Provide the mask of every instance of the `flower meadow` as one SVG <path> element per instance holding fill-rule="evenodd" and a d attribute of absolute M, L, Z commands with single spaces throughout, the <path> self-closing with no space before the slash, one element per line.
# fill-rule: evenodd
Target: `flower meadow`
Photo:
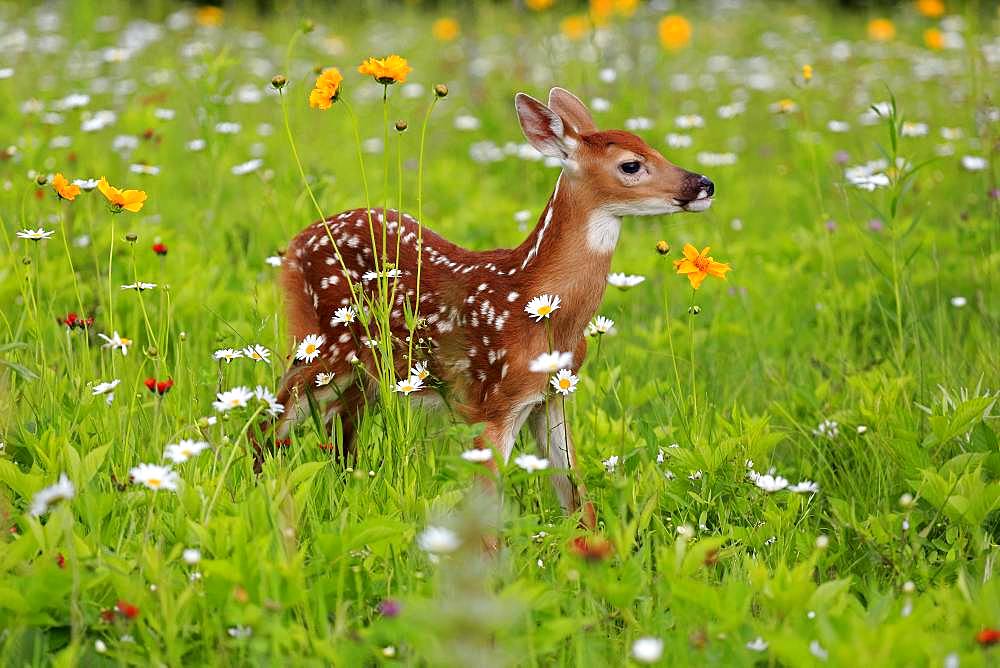
<path fill-rule="evenodd" d="M 1000 662 L 1000 550 L 1000 296 L 1000 188 L 996 160 L 1000 139 L 1000 13 L 993 4 L 927 0 L 859 9 L 816 3 L 525 0 L 493 3 L 227 3 L 222 6 L 72 2 L 0 5 L 0 542 L 0 665 L 594 665 L 770 665 L 987 666 Z M 289 364 L 314 361 L 333 342 L 321 332 L 291 341 L 278 280 L 290 239 L 323 215 L 386 202 L 466 248 L 513 248 L 528 235 L 563 166 L 524 143 L 511 102 L 519 90 L 541 98 L 557 84 L 581 97 L 599 126 L 633 131 L 679 166 L 713 179 L 715 203 L 704 213 L 625 219 L 600 309 L 586 327 L 590 353 L 578 370 L 569 352 L 551 349 L 529 363 L 548 380 L 545 400 L 563 406 L 575 434 L 579 471 L 598 516 L 593 530 L 563 513 L 548 481 L 560 472 L 525 432 L 507 463 L 471 443 L 482 427 L 418 407 L 438 386 L 431 369 L 417 362 L 402 377 L 383 364 L 371 379 L 378 389 L 356 426 L 356 453 L 345 456 L 341 422 L 326 426 L 319 408 L 254 462 L 262 425 L 290 411 L 277 394 Z M 515 326 L 546 329 L 578 307 L 562 295 L 533 293 Z M 378 321 L 385 305 L 358 301 L 325 315 L 333 328 Z M 390 290 L 400 273 L 389 260 L 358 279 Z M 496 494 L 483 494 L 478 482 L 488 464 L 496 467 Z M 315 389 L 340 388 L 335 373 L 318 373 Z M 385 351 L 377 336 L 361 343 Z"/>

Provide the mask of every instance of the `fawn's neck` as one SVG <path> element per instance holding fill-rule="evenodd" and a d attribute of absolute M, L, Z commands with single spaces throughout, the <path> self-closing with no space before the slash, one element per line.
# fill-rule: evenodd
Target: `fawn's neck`
<path fill-rule="evenodd" d="M 620 230 L 620 219 L 604 210 L 589 191 L 561 174 L 533 232 L 512 254 L 529 297 L 544 294 L 556 294 L 562 299 L 562 307 L 553 317 L 552 326 L 558 348 L 564 350 L 577 342 L 601 303 L 612 258 Z"/>

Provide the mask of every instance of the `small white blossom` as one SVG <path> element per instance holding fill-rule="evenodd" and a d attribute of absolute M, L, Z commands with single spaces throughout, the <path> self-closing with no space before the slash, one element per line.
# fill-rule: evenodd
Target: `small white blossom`
<path fill-rule="evenodd" d="M 767 492 L 776 492 L 785 488 L 789 485 L 789 481 L 781 476 L 776 476 L 769 474 L 764 474 L 758 476 L 754 482 L 758 487 Z"/>
<path fill-rule="evenodd" d="M 755 639 L 747 643 L 746 644 L 746 648 L 752 651 L 759 652 L 763 652 L 768 649 L 769 645 L 761 636 L 757 636 Z"/>
<path fill-rule="evenodd" d="M 613 473 L 615 470 L 619 461 L 619 456 L 614 455 L 601 462 L 605 469 L 609 473 Z"/>
<path fill-rule="evenodd" d="M 232 409 L 246 407 L 253 394 L 248 388 L 241 386 L 227 391 L 217 394 L 217 400 L 212 404 L 216 411 L 221 412 L 226 412 Z"/>
<path fill-rule="evenodd" d="M 662 658 L 664 645 L 663 640 L 653 637 L 641 637 L 633 642 L 631 653 L 633 659 L 639 663 L 650 664 L 655 663 Z"/>
<path fill-rule="evenodd" d="M 315 385 L 318 387 L 322 387 L 330 384 L 336 375 L 332 372 L 319 372 L 315 377 Z"/>
<path fill-rule="evenodd" d="M 516 457 L 514 464 L 526 471 L 531 472 L 539 471 L 548 468 L 549 462 L 547 459 L 541 458 L 531 454 L 523 454 Z"/>
<path fill-rule="evenodd" d="M 164 458 L 176 463 L 183 463 L 196 456 L 209 447 L 208 442 L 184 439 L 175 444 L 167 444 L 164 454 Z"/>
<path fill-rule="evenodd" d="M 354 322 L 357 317 L 357 312 L 353 306 L 346 306 L 337 309 L 330 321 L 330 326 L 335 326 L 339 324 L 344 324 L 346 325 Z"/>
<path fill-rule="evenodd" d="M 55 231 L 48 231 L 40 227 L 36 230 L 28 229 L 24 229 L 16 233 L 16 237 L 23 239 L 34 241 L 45 240 L 49 239 L 54 235 Z"/>
<path fill-rule="evenodd" d="M 176 491 L 179 481 L 178 475 L 168 466 L 163 466 L 152 464 L 141 464 L 131 469 L 130 476 L 134 483 L 143 485 L 150 489 L 157 491 L 163 489 L 172 491 Z"/>
<path fill-rule="evenodd" d="M 549 374 L 554 373 L 561 369 L 571 366 L 573 357 L 572 353 L 555 351 L 550 353 L 542 353 L 537 357 L 529 362 L 529 370 L 536 373 L 545 373 Z"/>
<path fill-rule="evenodd" d="M 255 361 L 259 361 L 268 362 L 271 354 L 269 350 L 260 344 L 254 344 L 244 348 L 242 351 L 244 356 Z"/>
<path fill-rule="evenodd" d="M 61 473 L 56 483 L 41 490 L 33 496 L 31 507 L 29 512 L 32 516 L 37 517 L 47 513 L 52 506 L 60 501 L 71 500 L 75 495 L 75 488 L 72 482 L 68 478 L 65 473 Z"/>
<path fill-rule="evenodd" d="M 320 349 L 326 340 L 322 335 L 316 334 L 309 334 L 302 339 L 297 348 L 295 355 L 295 359 L 309 363 L 314 361 L 320 354 Z"/>
<path fill-rule="evenodd" d="M 614 287 L 624 290 L 638 285 L 646 280 L 644 276 L 638 275 L 629 275 L 622 273 L 610 273 L 607 278 L 607 282 Z"/>
<path fill-rule="evenodd" d="M 486 448 L 474 448 L 464 451 L 461 455 L 462 459 L 471 462 L 481 463 L 491 460 L 493 457 L 493 450 Z"/>
<path fill-rule="evenodd" d="M 524 309 L 536 322 L 540 322 L 544 319 L 550 317 L 554 311 L 560 308 L 561 301 L 559 295 L 549 295 L 545 294 L 532 298 L 527 304 Z"/>
<path fill-rule="evenodd" d="M 407 395 L 420 390 L 423 386 L 423 382 L 418 376 L 411 376 L 406 379 L 399 380 L 395 385 L 394 391 Z"/>
<path fill-rule="evenodd" d="M 567 369 L 560 369 L 550 380 L 551 385 L 557 393 L 562 395 L 567 396 L 575 391 L 579 380 L 577 376 Z"/>
<path fill-rule="evenodd" d="M 818 493 L 819 489 L 818 484 L 812 481 L 806 480 L 788 487 L 789 491 L 794 493 L 811 494 Z"/>
<path fill-rule="evenodd" d="M 432 526 L 428 526 L 417 538 L 417 543 L 421 550 L 433 554 L 441 554 L 453 552 L 459 548 L 461 544 L 460 539 L 456 533 L 450 529 L 444 527 Z"/>
<path fill-rule="evenodd" d="M 244 356 L 242 351 L 229 348 L 223 348 L 215 351 L 213 355 L 216 360 L 224 361 L 228 364 L 234 360 Z"/>

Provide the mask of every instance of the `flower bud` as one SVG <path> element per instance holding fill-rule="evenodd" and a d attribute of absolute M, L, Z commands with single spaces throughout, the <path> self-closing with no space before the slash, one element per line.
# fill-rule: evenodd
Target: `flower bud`
<path fill-rule="evenodd" d="M 899 504 L 904 508 L 909 508 L 913 506 L 914 502 L 914 498 L 912 494 L 908 493 L 904 493 L 899 500 Z"/>
<path fill-rule="evenodd" d="M 400 119 L 395 122 L 395 129 L 399 132 L 404 132 L 408 126 L 405 120 Z"/>
<path fill-rule="evenodd" d="M 816 539 L 815 543 L 815 547 L 820 550 L 825 550 L 829 545 L 829 540 L 828 536 L 820 534 Z"/>
<path fill-rule="evenodd" d="M 916 588 L 914 583 L 911 581 L 906 581 L 902 586 L 903 593 L 910 594 L 914 593 Z"/>
<path fill-rule="evenodd" d="M 302 23 L 301 30 L 302 28 L 303 33 L 307 34 L 312 32 L 315 28 L 315 22 L 311 19 L 304 19 Z"/>
<path fill-rule="evenodd" d="M 146 348 L 146 352 L 147 356 L 154 358 L 158 356 L 158 349 L 154 346 L 151 345 Z"/>
<path fill-rule="evenodd" d="M 42 173 L 40 173 L 35 176 L 35 181 L 38 186 L 45 186 L 48 181 L 48 176 Z"/>
<path fill-rule="evenodd" d="M 32 262 L 30 257 L 26 257 L 22 258 L 22 263 L 25 265 L 30 265 L 31 263 Z"/>
<path fill-rule="evenodd" d="M 287 84 L 287 80 L 285 76 L 281 74 L 277 74 L 271 78 L 271 84 L 274 89 L 279 90 L 283 88 Z"/>
<path fill-rule="evenodd" d="M 664 240 L 659 240 L 656 245 L 656 251 L 661 255 L 666 255 L 670 253 L 671 249 L 670 244 Z"/>
<path fill-rule="evenodd" d="M 137 234 L 133 232 L 130 232 L 125 235 L 125 238 L 128 242 L 132 243 L 136 242 L 138 238 Z"/>
<path fill-rule="evenodd" d="M 448 96 L 449 90 L 446 84 L 437 84 L 434 88 L 434 94 L 439 98 L 443 98 Z"/>
<path fill-rule="evenodd" d="M 693 305 L 688 308 L 688 313 L 692 315 L 697 315 L 701 313 L 701 308 L 697 305 Z"/>

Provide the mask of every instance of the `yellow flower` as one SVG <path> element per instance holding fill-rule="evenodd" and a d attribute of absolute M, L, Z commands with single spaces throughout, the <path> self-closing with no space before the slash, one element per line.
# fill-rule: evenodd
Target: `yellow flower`
<path fill-rule="evenodd" d="M 716 262 L 712 257 L 708 256 L 711 247 L 706 247 L 699 253 L 695 247 L 690 244 L 685 244 L 683 251 L 684 259 L 673 261 L 678 275 L 686 275 L 692 287 L 697 290 L 705 278 L 709 276 L 713 276 L 725 280 L 725 274 L 732 269 L 727 263 Z"/>
<path fill-rule="evenodd" d="M 338 98 L 343 78 L 338 68 L 328 68 L 323 71 L 316 80 L 314 88 L 310 93 L 309 100 L 310 107 L 324 110 L 329 109 Z"/>
<path fill-rule="evenodd" d="M 929 28 L 924 31 L 923 35 L 924 43 L 929 49 L 936 50 L 941 50 L 944 46 L 944 37 L 940 30 L 933 28 Z"/>
<path fill-rule="evenodd" d="M 589 22 L 586 17 L 578 15 L 573 15 L 562 20 L 560 24 L 560 29 L 564 36 L 573 41 L 578 41 L 585 37 L 589 30 Z"/>
<path fill-rule="evenodd" d="M 460 27 L 458 22 L 454 18 L 444 17 L 436 20 L 432 25 L 432 33 L 435 39 L 439 41 L 446 42 L 454 41 L 460 34 Z"/>
<path fill-rule="evenodd" d="M 802 76 L 804 81 L 808 82 L 812 79 L 813 75 L 813 68 L 810 64 L 806 64 L 802 66 Z"/>
<path fill-rule="evenodd" d="M 919 13 L 928 18 L 940 18 L 945 12 L 945 6 L 943 0 L 917 0 L 917 9 Z"/>
<path fill-rule="evenodd" d="M 663 47 L 669 50 L 678 50 L 686 46 L 690 41 L 692 33 L 691 25 L 689 21 L 680 15 L 668 15 L 661 19 L 658 25 L 659 38 Z"/>
<path fill-rule="evenodd" d="M 206 6 L 198 7 L 195 14 L 195 20 L 199 25 L 211 27 L 220 25 L 224 17 L 224 12 L 222 8 L 215 6 Z"/>
<path fill-rule="evenodd" d="M 397 55 L 391 55 L 383 59 L 370 57 L 359 66 L 358 73 L 370 75 L 379 83 L 386 85 L 405 82 L 407 76 L 412 70 L 405 59 Z"/>
<path fill-rule="evenodd" d="M 147 198 L 147 194 L 143 191 L 130 189 L 122 191 L 112 186 L 107 182 L 106 178 L 102 176 L 98 184 L 98 188 L 109 202 L 113 211 L 117 213 L 122 211 L 123 209 L 132 212 L 138 212 L 143 206 Z"/>
<path fill-rule="evenodd" d="M 615 5 L 614 0 L 590 0 L 589 5 L 589 13 L 594 25 L 601 26 L 606 24 L 615 9 Z"/>
<path fill-rule="evenodd" d="M 895 27 L 891 20 L 883 18 L 877 18 L 870 21 L 867 28 L 868 34 L 870 38 L 876 41 L 890 41 L 895 37 L 896 31 Z"/>
<path fill-rule="evenodd" d="M 533 11 L 543 11 L 549 8 L 554 4 L 555 0 L 525 0 L 526 6 Z"/>
<path fill-rule="evenodd" d="M 64 199 L 70 201 L 74 200 L 76 196 L 80 194 L 81 190 L 79 186 L 70 183 L 61 173 L 57 173 L 53 178 L 52 185 L 57 195 L 60 199 Z"/>

